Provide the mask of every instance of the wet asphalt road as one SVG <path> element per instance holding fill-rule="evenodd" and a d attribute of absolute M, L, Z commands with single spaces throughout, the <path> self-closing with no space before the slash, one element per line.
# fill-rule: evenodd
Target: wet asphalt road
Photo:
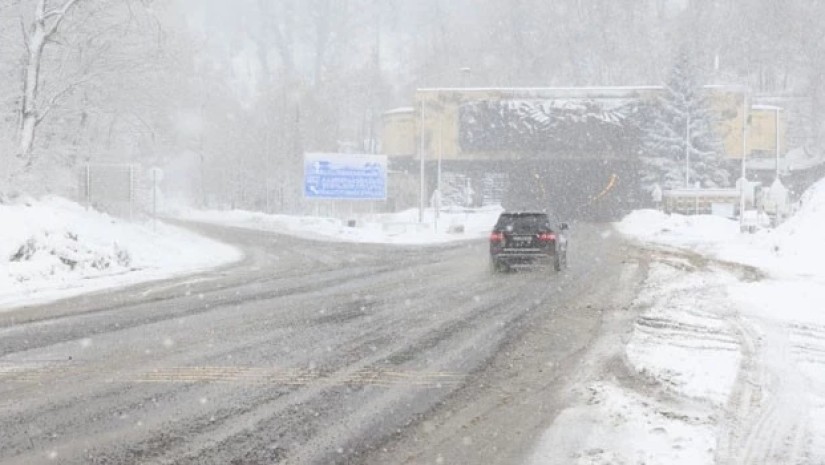
<path fill-rule="evenodd" d="M 546 386 L 576 369 L 577 357 L 599 333 L 602 315 L 608 308 L 627 256 L 619 240 L 608 234 L 609 226 L 579 225 L 572 228 L 569 269 L 559 275 L 548 269 L 493 276 L 488 269 L 485 241 L 430 247 L 395 247 L 314 242 L 267 233 L 198 225 L 197 230 L 243 248 L 247 256 L 241 263 L 205 273 L 0 314 L 0 464 L 76 464 L 167 463 L 183 464 L 428 463 L 436 457 L 453 457 L 445 463 L 470 463 L 473 437 L 494 436 L 502 442 L 499 454 L 485 455 L 485 463 L 517 463 L 552 416 L 555 407 L 530 408 L 528 413 L 496 407 L 487 387 L 501 389 L 530 369 L 526 382 Z M 432 420 L 446 412 L 470 412 L 475 430 Z M 512 438 L 489 432 L 518 423 L 530 423 L 529 431 Z M 536 366 L 562 366 L 551 374 L 528 367 L 527 358 Z M 545 341 L 519 350 L 512 347 L 528 340 Z M 520 354 L 516 366 L 506 359 L 514 353 Z M 547 334 L 530 334 L 539 328 Z"/>

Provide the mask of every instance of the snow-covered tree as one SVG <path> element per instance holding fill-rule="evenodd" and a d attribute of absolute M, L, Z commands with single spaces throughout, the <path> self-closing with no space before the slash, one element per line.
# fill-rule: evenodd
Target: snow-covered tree
<path fill-rule="evenodd" d="M 47 6 L 47 0 L 37 0 L 33 17 L 28 24 L 23 24 L 23 34 L 26 47 L 26 55 L 23 84 L 23 93 L 21 101 L 21 113 L 20 144 L 18 156 L 24 161 L 26 167 L 30 168 L 33 164 L 32 153 L 37 128 L 59 99 L 73 88 L 73 83 L 68 85 L 46 98 L 42 97 L 42 74 L 44 50 L 56 34 L 61 24 L 79 0 L 67 0 L 59 4 Z"/>
<path fill-rule="evenodd" d="M 124 161 L 126 153 L 150 156 L 146 141 L 154 142 L 165 114 L 157 110 L 168 105 L 169 99 L 163 99 L 169 81 L 174 82 L 160 65 L 163 54 L 162 31 L 156 15 L 164 7 L 143 2 L 123 2 L 119 0 L 22 0 L 0 8 L 1 43 L 0 94 L 0 192 L 38 194 L 47 192 L 69 194 L 75 190 L 74 173 L 78 163 L 92 161 Z"/>
<path fill-rule="evenodd" d="M 678 55 L 664 90 L 654 103 L 645 136 L 643 154 L 647 167 L 644 182 L 649 185 L 658 184 L 670 188 L 692 186 L 698 183 L 703 187 L 722 187 L 730 185 L 730 175 L 726 168 L 721 139 L 716 127 L 715 115 L 709 105 L 705 92 L 700 84 L 697 68 L 692 62 L 690 53 L 683 49 Z"/>

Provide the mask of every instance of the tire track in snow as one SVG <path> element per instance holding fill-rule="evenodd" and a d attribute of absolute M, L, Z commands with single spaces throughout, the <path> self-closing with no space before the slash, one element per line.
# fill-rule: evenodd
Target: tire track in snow
<path fill-rule="evenodd" d="M 825 383 L 806 373 L 805 364 L 813 365 L 810 370 L 820 370 L 825 363 L 825 327 L 797 322 L 784 323 L 755 318 L 739 321 L 740 338 L 746 351 L 745 362 L 730 403 L 716 463 L 731 463 L 739 465 L 796 464 L 809 463 L 813 460 L 811 448 L 812 437 L 811 412 L 821 407 L 822 400 L 817 398 L 817 393 L 825 392 Z"/>

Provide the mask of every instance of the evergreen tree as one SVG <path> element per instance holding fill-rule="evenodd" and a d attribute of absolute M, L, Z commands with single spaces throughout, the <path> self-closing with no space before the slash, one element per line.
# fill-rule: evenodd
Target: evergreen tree
<path fill-rule="evenodd" d="M 666 188 L 680 188 L 686 185 L 686 158 L 689 152 L 689 183 L 694 186 L 697 182 L 703 187 L 727 187 L 730 183 L 730 173 L 726 170 L 722 142 L 716 128 L 716 116 L 709 105 L 706 93 L 699 84 L 696 70 L 691 61 L 689 53 L 683 50 L 679 54 L 663 91 L 654 103 L 644 136 L 643 149 L 643 158 L 646 163 L 644 181 L 647 187 L 657 183 Z"/>

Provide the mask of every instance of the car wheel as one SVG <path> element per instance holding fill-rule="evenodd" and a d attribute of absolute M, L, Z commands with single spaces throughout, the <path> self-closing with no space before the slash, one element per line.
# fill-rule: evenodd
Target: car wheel
<path fill-rule="evenodd" d="M 490 272 L 493 274 L 497 274 L 501 272 L 502 268 L 500 264 L 495 260 L 490 260 Z"/>

